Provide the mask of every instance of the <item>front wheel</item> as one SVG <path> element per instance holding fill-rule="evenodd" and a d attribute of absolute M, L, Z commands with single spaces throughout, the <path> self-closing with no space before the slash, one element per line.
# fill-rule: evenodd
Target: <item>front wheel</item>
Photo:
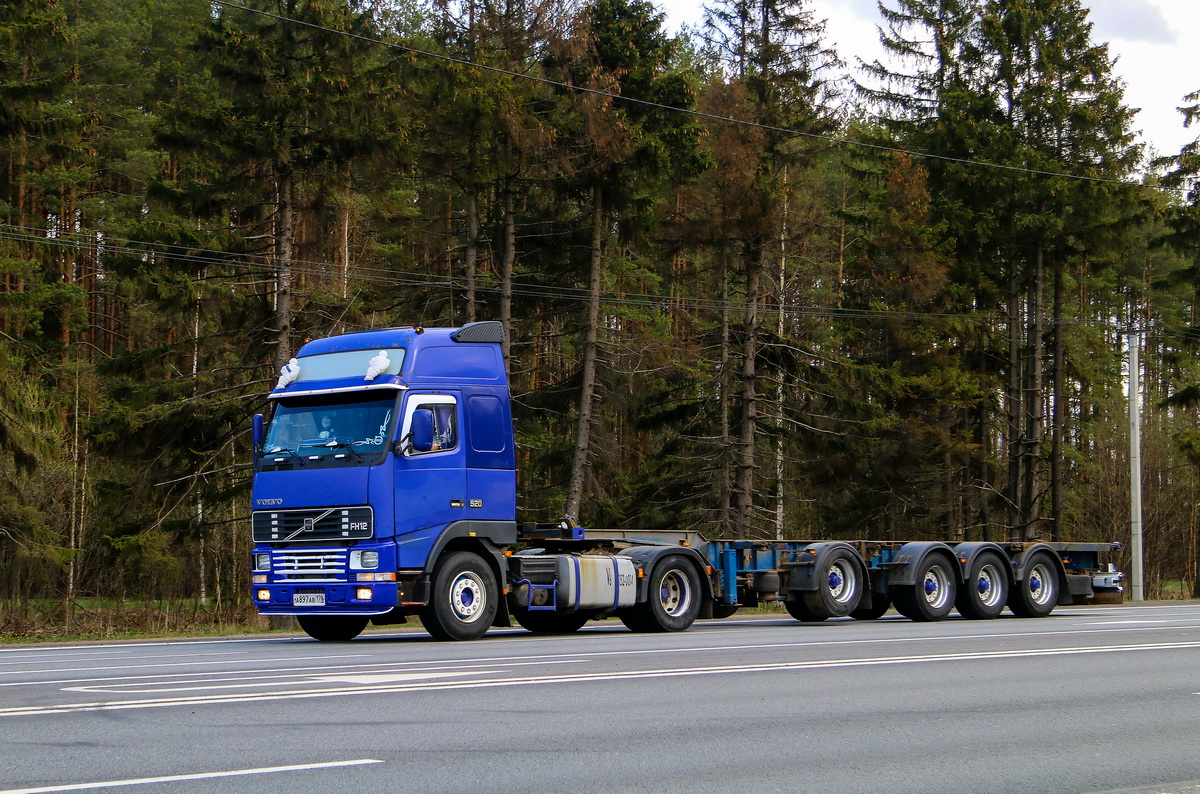
<path fill-rule="evenodd" d="M 701 602 L 700 582 L 696 567 L 682 555 L 670 555 L 660 560 L 654 567 L 649 583 L 648 600 L 617 613 L 621 620 L 631 630 L 637 632 L 672 632 L 685 630 L 692 625 L 699 613 Z"/>
<path fill-rule="evenodd" d="M 1019 617 L 1043 617 L 1049 615 L 1057 603 L 1059 583 L 1056 564 L 1047 552 L 1036 552 L 1031 559 L 1025 581 L 1015 583 L 1008 598 L 1008 605 L 1011 611 Z"/>
<path fill-rule="evenodd" d="M 935 621 L 943 619 L 948 615 L 954 606 L 956 594 L 956 580 L 949 563 L 944 557 L 935 554 L 928 557 L 921 563 L 916 571 L 914 584 L 909 586 L 897 586 L 892 593 L 893 604 L 898 612 L 911 620 L 921 622 Z"/>
<path fill-rule="evenodd" d="M 311 637 L 319 641 L 334 642 L 342 642 L 351 640 L 358 636 L 366 627 L 369 621 L 369 617 L 347 616 L 306 615 L 297 617 L 298 625 Z"/>
<path fill-rule="evenodd" d="M 440 640 L 474 640 L 484 635 L 494 620 L 498 605 L 498 590 L 495 577 L 491 569 L 483 559 L 472 552 L 460 551 L 452 554 L 440 563 L 435 574 L 430 602 L 421 612 L 422 623 L 433 637 Z"/>

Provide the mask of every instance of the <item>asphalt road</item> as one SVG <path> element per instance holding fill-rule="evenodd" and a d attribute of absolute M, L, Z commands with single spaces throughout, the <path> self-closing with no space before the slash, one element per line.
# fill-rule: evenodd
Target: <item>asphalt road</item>
<path fill-rule="evenodd" d="M 615 621 L 594 623 L 570 638 L 538 638 L 519 629 L 495 630 L 476 643 L 437 643 L 418 631 L 380 630 L 341 645 L 299 637 L 0 647 L 0 791 L 146 791 L 195 792 L 377 790 L 437 792 L 747 791 L 1092 792 L 1151 786 L 1145 792 L 1200 791 L 1200 603 L 1060 608 L 1050 618 L 915 624 L 900 618 L 803 624 L 788 619 L 752 618 L 700 623 L 681 635 L 632 635 Z"/>

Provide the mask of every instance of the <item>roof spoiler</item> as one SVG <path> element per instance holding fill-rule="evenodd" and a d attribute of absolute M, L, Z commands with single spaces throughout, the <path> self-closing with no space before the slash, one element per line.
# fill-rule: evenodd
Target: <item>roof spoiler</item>
<path fill-rule="evenodd" d="M 482 321 L 467 324 L 451 333 L 450 337 L 453 341 L 461 343 L 503 343 L 503 327 L 500 321 Z"/>

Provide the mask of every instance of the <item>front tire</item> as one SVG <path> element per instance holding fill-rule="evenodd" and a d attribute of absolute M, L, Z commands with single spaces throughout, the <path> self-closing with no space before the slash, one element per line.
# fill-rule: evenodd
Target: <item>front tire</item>
<path fill-rule="evenodd" d="M 495 577 L 491 569 L 483 559 L 472 552 L 460 551 L 450 555 L 439 564 L 435 574 L 430 602 L 421 612 L 422 624 L 435 639 L 453 641 L 477 639 L 485 634 L 495 618 L 498 606 L 498 590 Z"/>
<path fill-rule="evenodd" d="M 1036 552 L 1031 559 L 1025 580 L 1015 584 L 1008 598 L 1008 605 L 1011 611 L 1019 617 L 1044 617 L 1049 615 L 1057 603 L 1059 588 L 1058 570 L 1053 560 L 1047 552 Z"/>
<path fill-rule="evenodd" d="M 699 575 L 694 565 L 681 555 L 671 555 L 662 559 L 654 566 L 648 589 L 648 600 L 617 614 L 621 620 L 632 632 L 671 632 L 684 631 L 692 625 L 699 613 L 701 594 Z"/>
<path fill-rule="evenodd" d="M 966 581 L 956 597 L 956 608 L 963 617 L 970 619 L 993 619 L 1000 614 L 1009 598 L 1009 583 L 1004 562 L 996 553 L 986 552 L 979 555 L 972 563 Z"/>
<path fill-rule="evenodd" d="M 343 642 L 351 640 L 358 636 L 366 627 L 369 622 L 369 617 L 347 616 L 305 615 L 296 617 L 300 626 L 311 638 L 325 642 Z"/>
<path fill-rule="evenodd" d="M 941 620 L 948 616 L 955 604 L 956 592 L 956 580 L 949 562 L 942 555 L 932 554 L 921 563 L 916 571 L 915 584 L 908 586 L 896 587 L 892 593 L 893 604 L 898 612 L 913 621 L 924 622 Z"/>

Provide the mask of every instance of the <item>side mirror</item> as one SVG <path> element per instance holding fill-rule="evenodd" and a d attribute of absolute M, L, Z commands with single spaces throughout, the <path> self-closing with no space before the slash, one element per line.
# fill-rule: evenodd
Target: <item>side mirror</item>
<path fill-rule="evenodd" d="M 259 452 L 265 438 L 264 427 L 264 418 L 262 414 L 255 414 L 252 418 L 252 454 L 255 461 L 257 460 Z"/>
<path fill-rule="evenodd" d="M 433 412 L 428 409 L 417 409 L 412 416 L 409 435 L 412 449 L 417 452 L 428 452 L 432 450 L 434 445 L 434 419 Z"/>

